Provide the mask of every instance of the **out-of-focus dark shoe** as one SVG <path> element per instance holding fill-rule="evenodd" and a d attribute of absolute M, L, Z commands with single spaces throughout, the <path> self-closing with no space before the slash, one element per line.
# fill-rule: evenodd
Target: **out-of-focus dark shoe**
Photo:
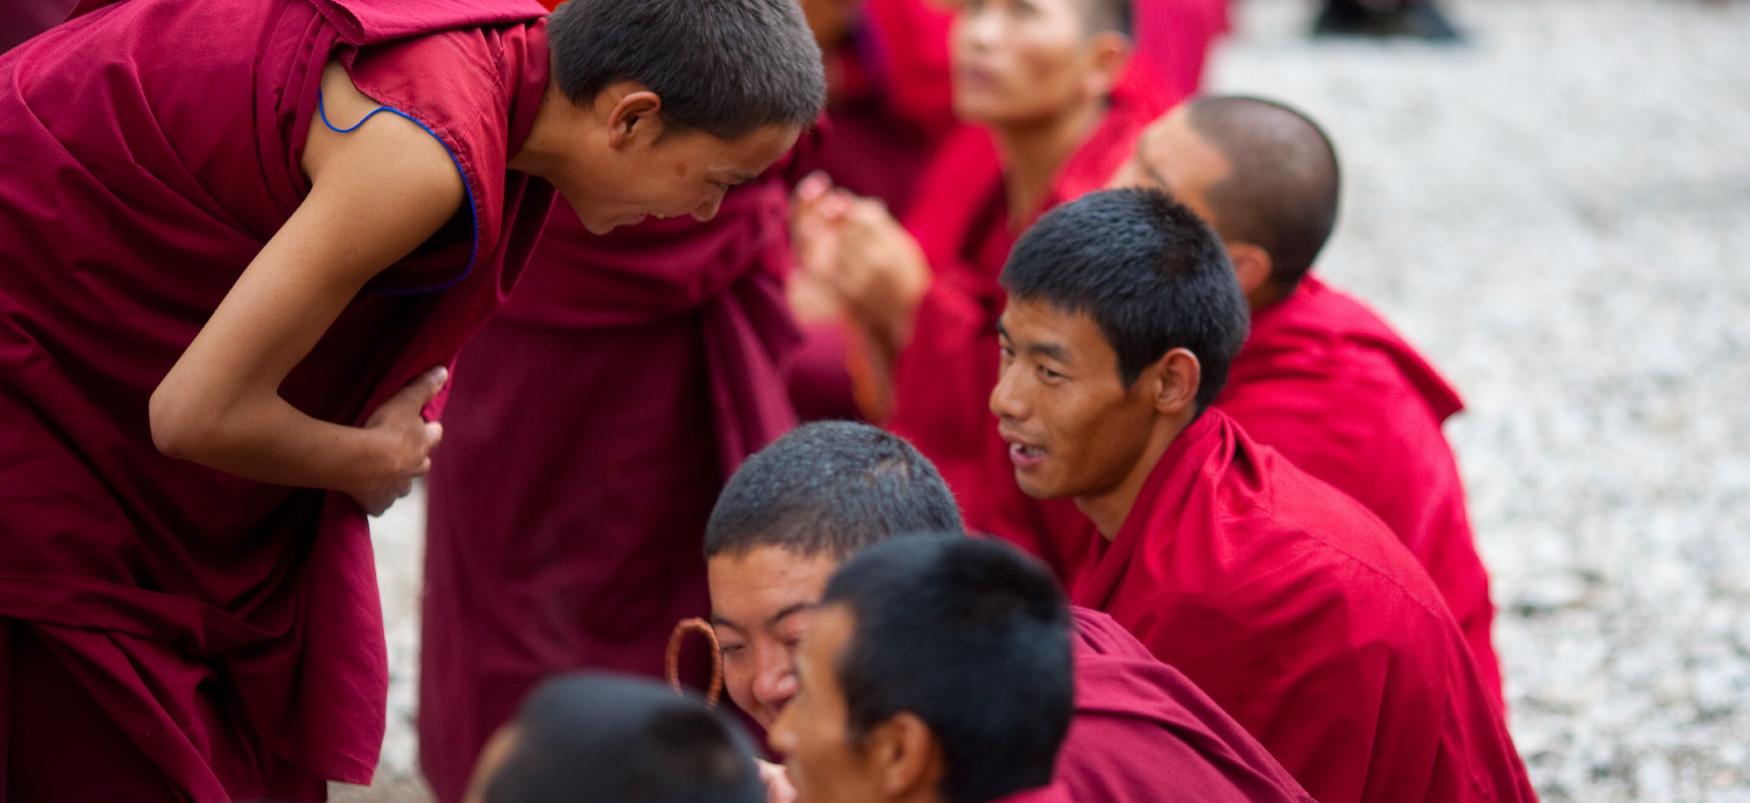
<path fill-rule="evenodd" d="M 1329 0 L 1315 21 L 1312 32 L 1315 37 L 1354 37 L 1385 38 L 1402 37 L 1447 44 L 1463 43 L 1464 36 L 1433 3 L 1409 3 L 1394 9 L 1377 9 L 1364 6 L 1354 0 Z"/>

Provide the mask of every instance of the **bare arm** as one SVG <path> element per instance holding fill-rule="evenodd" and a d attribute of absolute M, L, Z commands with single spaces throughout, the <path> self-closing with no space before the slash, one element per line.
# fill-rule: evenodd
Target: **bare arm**
<path fill-rule="evenodd" d="M 152 395 L 149 418 L 154 442 L 165 454 L 266 483 L 330 489 L 351 494 L 373 513 L 381 512 L 429 463 L 427 455 L 442 433 L 438 425 L 419 421 L 419 409 L 442 385 L 441 371 L 427 374 L 378 410 L 366 427 L 355 428 L 318 420 L 295 409 L 278 395 L 278 387 L 369 279 L 395 262 L 433 234 L 459 208 L 465 191 L 444 147 L 413 123 L 388 113 L 376 115 L 352 133 L 336 134 L 315 120 L 310 129 L 303 165 L 313 184 L 307 198 L 253 260 Z M 355 89 L 343 71 L 332 63 L 324 74 L 323 91 L 330 119 L 342 127 L 356 122 L 376 106 Z"/>

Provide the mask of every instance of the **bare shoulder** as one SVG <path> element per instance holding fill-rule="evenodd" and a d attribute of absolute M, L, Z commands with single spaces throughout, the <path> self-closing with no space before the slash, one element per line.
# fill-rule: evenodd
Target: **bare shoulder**
<path fill-rule="evenodd" d="M 321 115 L 310 125 L 301 165 L 314 184 L 351 184 L 377 193 L 392 192 L 424 206 L 430 204 L 430 213 L 446 217 L 458 208 L 463 198 L 462 178 L 444 145 L 419 124 L 394 112 L 380 111 L 381 106 L 356 88 L 340 63 L 330 61 L 323 74 Z"/>

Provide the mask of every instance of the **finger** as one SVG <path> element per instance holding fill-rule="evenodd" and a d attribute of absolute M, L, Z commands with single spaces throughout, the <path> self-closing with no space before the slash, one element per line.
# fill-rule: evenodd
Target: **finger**
<path fill-rule="evenodd" d="M 425 448 L 428 453 L 438 445 L 442 441 L 444 429 L 441 423 L 433 421 L 427 422 L 423 425 L 423 432 L 425 444 Z"/>
<path fill-rule="evenodd" d="M 432 468 L 432 462 L 429 457 L 423 459 L 419 466 L 413 471 L 412 476 L 417 477 L 427 476 Z"/>

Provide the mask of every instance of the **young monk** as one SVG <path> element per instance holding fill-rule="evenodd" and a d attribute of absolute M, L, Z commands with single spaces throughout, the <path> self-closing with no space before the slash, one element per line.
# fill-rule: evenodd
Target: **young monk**
<path fill-rule="evenodd" d="M 924 183 L 903 228 L 875 202 L 832 192 L 817 182 L 802 185 L 796 230 L 803 269 L 834 289 L 873 353 L 860 363 L 872 367 L 863 398 L 884 399 L 889 384 L 892 398 L 867 411 L 913 442 L 940 467 L 965 509 L 969 527 L 1014 540 L 1066 575 L 1091 537 L 1070 505 L 1030 501 L 1008 482 L 1005 447 L 984 424 L 983 400 L 994 382 L 994 322 L 1003 300 L 996 279 L 1017 233 L 1044 210 L 1104 184 L 1131 149 L 1139 129 L 1159 106 L 1119 81 L 1129 54 L 1130 9 L 1125 0 L 986 0 L 958 6 L 952 36 L 955 111 L 974 126 L 951 140 Z"/>
<path fill-rule="evenodd" d="M 963 530 L 953 496 L 932 465 L 903 439 L 868 425 L 837 422 L 804 425 L 748 460 L 731 480 L 713 513 L 706 539 L 714 625 L 724 649 L 725 685 L 733 701 L 768 729 L 797 691 L 793 652 L 832 572 L 852 553 L 902 534 L 921 532 L 958 533 Z M 1309 799 L 1259 744 L 1176 671 L 1151 658 L 1146 649 L 1107 616 L 1072 606 L 1076 706 L 1068 738 L 1059 756 L 1055 778 L 1079 801 L 1304 801 Z"/>
<path fill-rule="evenodd" d="M 1102 537 L 1071 588 L 1074 602 L 1109 613 L 1163 661 L 1181 670 L 1263 743 L 1315 799 L 1326 802 L 1528 800 L 1534 796 L 1497 704 L 1432 581 L 1383 524 L 1358 503 L 1251 439 L 1233 420 L 1211 405 L 1246 334 L 1246 304 L 1218 240 L 1191 211 L 1151 189 L 1094 193 L 1048 214 L 1023 237 L 1002 276 L 1010 301 L 1001 318 L 1001 375 L 989 401 L 1011 453 L 1016 481 L 1029 495 L 1074 499 Z"/>
<path fill-rule="evenodd" d="M 361 1 L 130 0 L 72 19 L 0 57 L 0 265 L 0 614 L 0 665 L 7 677 L 0 734 L 13 799 L 319 799 L 326 779 L 365 782 L 376 767 L 387 675 L 365 513 L 382 511 L 422 473 L 441 434 L 434 402 L 456 351 L 515 283 L 557 187 L 587 229 L 602 232 L 649 215 L 712 215 L 727 184 L 763 171 L 819 112 L 819 57 L 798 13 L 779 1 L 590 0 L 543 21 L 541 8 L 510 1 L 432 6 Z M 713 53 L 680 43 L 717 42 Z"/>
<path fill-rule="evenodd" d="M 1260 442 L 1275 448 L 1299 467 L 1354 497 L 1386 523 L 1429 573 L 1466 636 L 1486 685 L 1500 695 L 1500 672 L 1490 636 L 1493 616 L 1487 573 L 1477 553 L 1454 456 L 1441 431 L 1441 422 L 1463 408 L 1459 397 L 1425 360 L 1375 313 L 1347 294 L 1309 274 L 1335 223 L 1338 205 L 1339 168 L 1334 148 L 1318 125 L 1297 111 L 1268 100 L 1239 97 L 1205 97 L 1190 102 L 1150 126 L 1114 183 L 1150 185 L 1166 190 L 1202 217 L 1221 237 L 1253 316 L 1249 337 L 1231 366 L 1226 386 L 1213 403 Z"/>
<path fill-rule="evenodd" d="M 682 696 L 659 682 L 602 674 L 577 674 L 549 679 L 527 697 L 515 721 L 499 730 L 475 771 L 466 799 L 472 803 L 575 803 L 579 801 L 638 801 L 642 803 L 764 803 L 767 799 L 753 756 L 753 745 L 740 727 L 693 698 Z"/>
<path fill-rule="evenodd" d="M 773 725 L 770 742 L 786 759 L 786 772 L 802 802 L 871 801 L 931 803 L 1043 802 L 1079 800 L 1051 783 L 1054 760 L 1070 726 L 1074 700 L 1070 617 L 1062 592 L 1044 568 L 1003 543 L 965 538 L 902 537 L 861 550 L 833 575 L 798 647 L 795 661 L 798 691 Z"/>

